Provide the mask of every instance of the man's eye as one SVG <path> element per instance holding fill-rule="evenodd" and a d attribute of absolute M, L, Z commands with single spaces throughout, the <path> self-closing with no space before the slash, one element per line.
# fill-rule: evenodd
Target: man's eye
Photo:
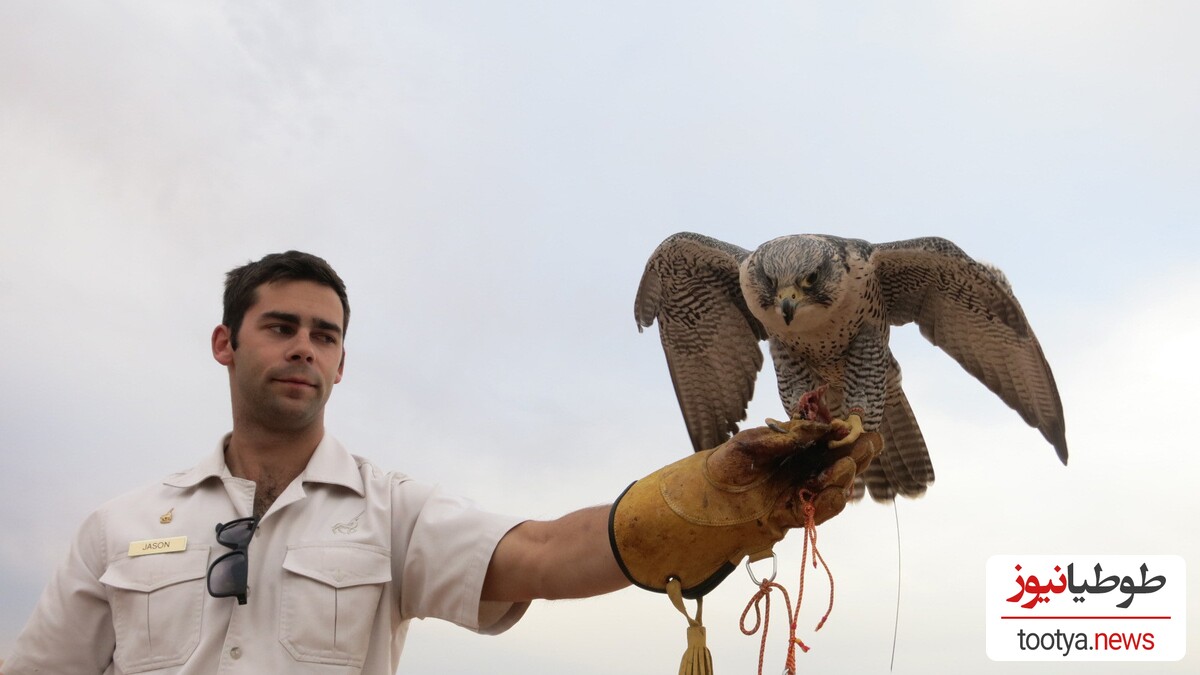
<path fill-rule="evenodd" d="M 316 338 L 326 344 L 331 345 L 336 343 L 336 338 L 330 335 L 326 334 L 319 334 Z"/>
<path fill-rule="evenodd" d="M 267 326 L 267 329 L 278 334 L 289 334 L 292 332 L 291 327 L 283 324 L 274 324 Z"/>

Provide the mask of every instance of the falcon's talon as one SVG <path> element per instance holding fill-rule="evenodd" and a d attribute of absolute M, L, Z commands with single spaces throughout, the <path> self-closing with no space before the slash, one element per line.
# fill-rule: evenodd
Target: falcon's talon
<path fill-rule="evenodd" d="M 771 418 L 767 418 L 765 421 L 765 425 L 772 430 L 776 432 L 785 434 L 790 432 L 784 427 L 785 423 L 780 422 Z"/>
<path fill-rule="evenodd" d="M 842 438 L 828 442 L 828 448 L 838 448 L 850 446 L 861 436 L 864 430 L 862 425 L 861 418 L 856 414 L 851 414 L 844 420 L 833 420 L 832 425 L 835 429 L 846 429 L 846 434 Z"/>

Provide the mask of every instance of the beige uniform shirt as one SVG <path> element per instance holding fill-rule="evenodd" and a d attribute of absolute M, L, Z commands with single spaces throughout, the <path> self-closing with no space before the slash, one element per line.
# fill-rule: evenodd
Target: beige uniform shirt
<path fill-rule="evenodd" d="M 5 675 L 32 673 L 322 673 L 395 673 L 410 619 L 437 617 L 482 633 L 499 633 L 515 623 L 529 605 L 479 601 L 487 567 L 497 542 L 519 520 L 480 511 L 469 503 L 395 473 L 384 473 L 327 435 L 317 448 L 304 472 L 285 489 L 262 519 L 248 550 L 248 602 L 240 607 L 235 598 L 214 598 L 207 593 L 206 574 L 209 563 L 230 550 L 215 541 L 215 525 L 251 515 L 255 484 L 232 476 L 224 463 L 223 442 L 212 455 L 192 469 L 108 502 L 85 520 L 66 560 L 52 579 L 4 667 Z M 131 543 L 186 537 L 184 550 L 131 556 Z"/>

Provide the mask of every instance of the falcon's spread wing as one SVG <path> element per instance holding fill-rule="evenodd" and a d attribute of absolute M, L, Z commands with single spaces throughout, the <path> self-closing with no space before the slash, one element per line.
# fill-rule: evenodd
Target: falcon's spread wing
<path fill-rule="evenodd" d="M 973 260 L 947 239 L 923 238 L 876 245 L 872 258 L 880 281 L 889 322 L 895 326 L 915 321 L 926 338 L 946 352 L 1042 433 L 1055 448 L 1060 460 L 1065 464 L 1068 456 L 1063 410 L 1054 377 L 1032 330 L 1006 279 L 994 269 Z"/>
<path fill-rule="evenodd" d="M 681 233 L 669 237 L 655 250 L 648 261 L 635 299 L 635 316 L 640 330 L 658 321 L 660 336 L 679 403 L 695 450 L 699 451 L 719 445 L 737 431 L 737 423 L 746 417 L 747 402 L 752 398 L 755 378 L 763 362 L 758 342 L 767 337 L 762 325 L 749 313 L 740 288 L 738 267 L 749 251 L 699 234 Z"/>

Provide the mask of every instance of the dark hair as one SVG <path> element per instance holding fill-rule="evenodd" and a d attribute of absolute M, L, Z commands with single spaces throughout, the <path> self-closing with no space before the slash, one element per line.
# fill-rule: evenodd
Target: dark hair
<path fill-rule="evenodd" d="M 237 349 L 237 336 L 247 310 L 257 301 L 257 289 L 264 284 L 281 280 L 299 280 L 312 281 L 333 289 L 340 299 L 343 310 L 343 337 L 348 326 L 350 310 L 344 282 L 325 260 L 315 255 L 293 250 L 282 253 L 270 254 L 255 262 L 251 262 L 227 272 L 224 295 L 222 323 L 229 328 L 231 347 Z"/>

